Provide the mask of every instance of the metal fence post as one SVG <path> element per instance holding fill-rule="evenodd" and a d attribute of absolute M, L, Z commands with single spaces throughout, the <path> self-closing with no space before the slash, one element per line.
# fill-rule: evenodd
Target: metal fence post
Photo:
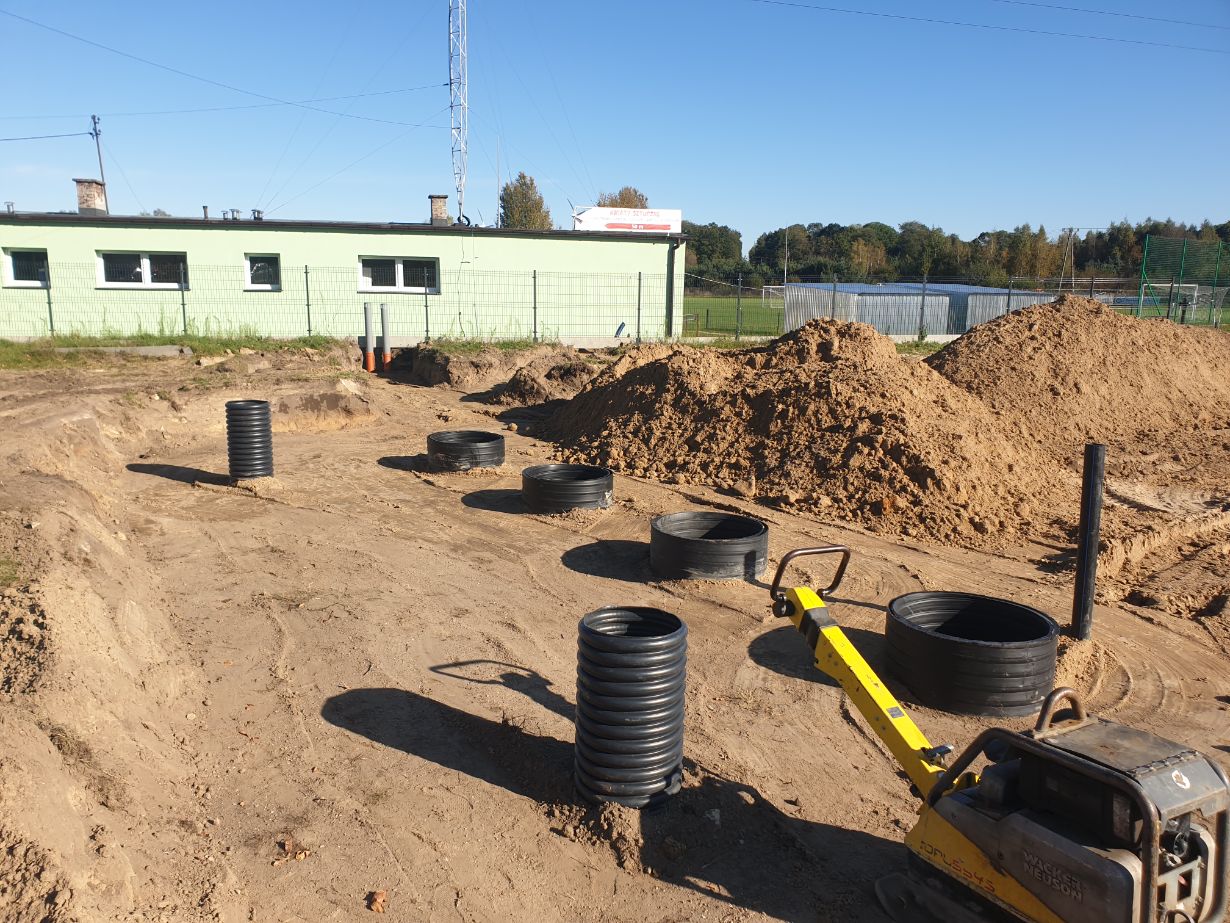
<path fill-rule="evenodd" d="M 49 273 L 47 269 L 40 269 L 39 273 L 46 295 L 49 329 L 49 333 L 50 337 L 55 338 L 55 333 L 53 307 L 51 287 Z"/>
<path fill-rule="evenodd" d="M 538 299 L 537 270 L 532 270 L 532 334 L 533 342 L 538 343 Z"/>
<path fill-rule="evenodd" d="M 181 311 L 184 337 L 188 335 L 188 323 L 186 309 L 186 264 L 181 262 L 179 267 L 180 281 Z"/>
<path fill-rule="evenodd" d="M 643 272 L 638 270 L 637 283 L 637 302 L 636 325 L 636 342 L 639 346 L 641 342 L 642 293 L 643 279 Z"/>
<path fill-rule="evenodd" d="M 1217 307 L 1217 288 L 1223 244 L 1219 241 L 1212 279 L 1210 302 L 1210 318 L 1212 325 L 1216 328 L 1220 326 L 1221 309 Z"/>
<path fill-rule="evenodd" d="M 1143 312 L 1144 294 L 1147 275 L 1148 257 L 1149 243 L 1150 235 L 1146 235 L 1143 249 L 1141 271 L 1138 293 L 1137 317 L 1143 317 Z"/>
<path fill-rule="evenodd" d="M 736 302 L 736 311 L 735 340 L 739 341 L 741 337 L 742 326 L 741 292 L 742 286 L 741 282 L 742 278 L 741 271 L 737 275 Z"/>
<path fill-rule="evenodd" d="M 424 343 L 430 343 L 430 326 L 429 303 L 427 287 L 427 273 L 424 269 L 424 284 L 423 288 L 424 304 Z"/>
<path fill-rule="evenodd" d="M 838 286 L 836 273 L 833 273 L 832 278 L 831 303 L 830 308 L 830 319 L 835 319 L 836 314 Z"/>
<path fill-rule="evenodd" d="M 924 276 L 921 295 L 918 334 L 918 339 L 920 342 L 925 340 L 927 336 L 926 321 L 925 313 L 928 282 L 927 277 Z"/>
<path fill-rule="evenodd" d="M 1088 298 L 1092 299 L 1094 298 L 1095 290 L 1095 277 L 1090 277 L 1089 294 Z"/>
<path fill-rule="evenodd" d="M 1006 309 L 1004 313 L 1006 314 L 1011 313 L 1012 309 L 1011 299 L 1012 299 L 1015 277 L 1010 277 L 1008 288 Z M 967 327 L 968 329 L 968 322 Z"/>
<path fill-rule="evenodd" d="M 312 337 L 312 318 L 311 311 L 310 288 L 309 266 L 306 263 L 304 267 L 305 291 L 305 296 L 307 323 L 307 335 Z"/>

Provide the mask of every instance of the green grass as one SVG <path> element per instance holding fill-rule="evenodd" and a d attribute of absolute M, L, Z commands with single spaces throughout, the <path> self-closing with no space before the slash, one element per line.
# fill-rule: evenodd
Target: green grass
<path fill-rule="evenodd" d="M 309 348 L 324 349 L 334 342 L 331 338 L 320 336 L 278 339 L 254 335 L 241 335 L 216 338 L 196 335 L 181 336 L 153 334 L 139 334 L 131 336 L 83 336 L 71 334 L 63 336 L 24 342 L 0 340 L 0 368 L 19 370 L 79 366 L 91 360 L 89 353 L 69 352 L 57 352 L 57 348 L 80 348 L 122 346 L 156 346 L 169 345 L 190 347 L 195 355 L 208 356 L 248 349 L 264 352 Z"/>
<path fill-rule="evenodd" d="M 433 338 L 427 345 L 446 355 L 472 355 L 487 349 L 495 349 L 508 352 L 529 349 L 542 344 L 529 339 L 487 340 L 483 339 L 451 338 Z"/>
<path fill-rule="evenodd" d="M 684 336 L 733 335 L 737 329 L 743 334 L 751 336 L 777 336 L 783 332 L 784 317 L 781 307 L 767 307 L 763 305 L 760 295 L 758 291 L 745 294 L 740 303 L 735 297 L 685 294 L 683 302 Z"/>
<path fill-rule="evenodd" d="M 899 342 L 895 344 L 898 353 L 903 355 L 916 356 L 928 356 L 940 350 L 946 344 L 935 342 L 919 341 L 915 340 L 906 342 Z"/>
<path fill-rule="evenodd" d="M 17 582 L 18 570 L 17 562 L 7 558 L 0 558 L 0 588 L 5 588 Z"/>

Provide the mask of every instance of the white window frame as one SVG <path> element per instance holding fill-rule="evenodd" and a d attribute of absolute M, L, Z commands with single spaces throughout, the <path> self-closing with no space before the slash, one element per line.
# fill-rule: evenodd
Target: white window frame
<path fill-rule="evenodd" d="M 387 293 L 440 294 L 440 259 L 435 257 L 404 255 L 400 256 L 378 255 L 359 255 L 357 263 L 358 281 L 358 292 L 374 294 Z M 434 261 L 436 268 L 436 286 L 425 288 L 421 285 L 406 285 L 403 276 L 404 260 Z M 395 264 L 395 286 L 372 286 L 363 275 L 363 260 L 392 260 Z"/>
<path fill-rule="evenodd" d="M 246 253 L 244 260 L 245 282 L 244 291 L 281 291 L 282 264 L 280 253 L 269 253 Z M 279 280 L 278 284 L 256 283 L 252 282 L 251 263 L 252 259 L 268 259 L 276 258 L 278 262 L 278 274 Z"/>
<path fill-rule="evenodd" d="M 3 249 L 3 287 L 22 288 L 32 288 L 43 289 L 49 287 L 50 263 L 47 259 L 48 277 L 47 281 L 31 280 L 19 280 L 14 277 L 12 257 L 16 253 L 42 253 L 46 257 L 48 252 L 45 248 L 23 247 L 13 247 Z"/>
<path fill-rule="evenodd" d="M 151 282 L 150 256 L 166 256 L 171 255 L 183 257 L 187 264 L 187 253 L 183 251 L 136 251 L 119 249 L 96 250 L 96 287 L 102 289 L 157 290 L 180 290 L 180 282 L 162 283 Z M 104 260 L 105 254 L 124 255 L 136 255 L 140 257 L 142 276 L 145 281 L 139 282 L 106 282 Z M 190 280 L 187 288 L 191 288 Z"/>

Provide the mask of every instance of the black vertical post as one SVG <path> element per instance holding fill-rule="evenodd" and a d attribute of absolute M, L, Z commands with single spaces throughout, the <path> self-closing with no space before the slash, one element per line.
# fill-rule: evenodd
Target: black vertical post
<path fill-rule="evenodd" d="M 677 241 L 672 241 L 667 248 L 665 291 L 665 312 L 666 312 L 664 333 L 668 338 L 674 335 L 673 324 L 673 318 L 675 303 L 675 269 Z"/>
<path fill-rule="evenodd" d="M 836 313 L 838 288 L 837 277 L 833 272 L 832 279 L 831 301 L 830 310 L 830 319 L 835 319 Z"/>
<path fill-rule="evenodd" d="M 1105 468 L 1106 445 L 1091 443 L 1085 446 L 1084 454 L 1082 492 L 1072 622 L 1072 631 L 1078 639 L 1087 640 L 1091 637 L 1096 579 Z"/>
<path fill-rule="evenodd" d="M 537 271 L 536 269 L 532 271 L 532 334 L 533 342 L 538 343 L 538 298 Z"/>
<path fill-rule="evenodd" d="M 741 272 L 737 274 L 736 310 L 735 340 L 740 341 L 742 330 L 742 318 L 741 301 L 742 279 Z"/>
<path fill-rule="evenodd" d="M 1093 299 L 1095 292 L 1095 278 L 1091 277 L 1090 281 L 1089 290 L 1089 298 Z"/>
<path fill-rule="evenodd" d="M 186 309 L 186 263 L 181 262 L 179 266 L 180 284 L 179 286 L 181 298 L 181 309 L 183 332 L 184 337 L 188 335 L 188 325 Z"/>
<path fill-rule="evenodd" d="M 638 270 L 637 291 L 636 337 L 636 342 L 639 346 L 641 342 L 642 295 L 643 281 L 643 273 Z"/>
<path fill-rule="evenodd" d="M 306 263 L 304 267 L 305 289 L 305 297 L 307 321 L 307 333 L 309 337 L 312 335 L 312 322 L 311 311 L 310 288 L 309 268 Z"/>
<path fill-rule="evenodd" d="M 924 276 L 920 301 L 920 308 L 918 332 L 918 341 L 925 341 L 928 332 L 926 328 L 926 302 L 928 283 L 928 278 Z"/>
<path fill-rule="evenodd" d="M 1007 302 L 1005 314 L 1011 313 L 1012 309 L 1011 301 L 1013 293 L 1015 279 L 1014 277 L 1009 279 L 1009 283 L 1007 297 Z M 967 324 L 967 330 L 969 325 Z"/>
<path fill-rule="evenodd" d="M 46 294 L 47 307 L 49 326 L 49 334 L 53 339 L 55 336 L 53 306 L 50 279 L 48 269 L 39 269 L 39 275 Z"/>

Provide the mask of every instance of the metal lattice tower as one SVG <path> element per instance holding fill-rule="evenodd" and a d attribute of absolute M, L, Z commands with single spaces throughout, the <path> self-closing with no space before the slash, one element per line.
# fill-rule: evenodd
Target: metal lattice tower
<path fill-rule="evenodd" d="M 466 182 L 468 154 L 468 72 L 466 0 L 449 0 L 449 76 L 452 164 L 457 194 L 457 212 L 459 221 L 464 221 L 464 194 Z"/>

